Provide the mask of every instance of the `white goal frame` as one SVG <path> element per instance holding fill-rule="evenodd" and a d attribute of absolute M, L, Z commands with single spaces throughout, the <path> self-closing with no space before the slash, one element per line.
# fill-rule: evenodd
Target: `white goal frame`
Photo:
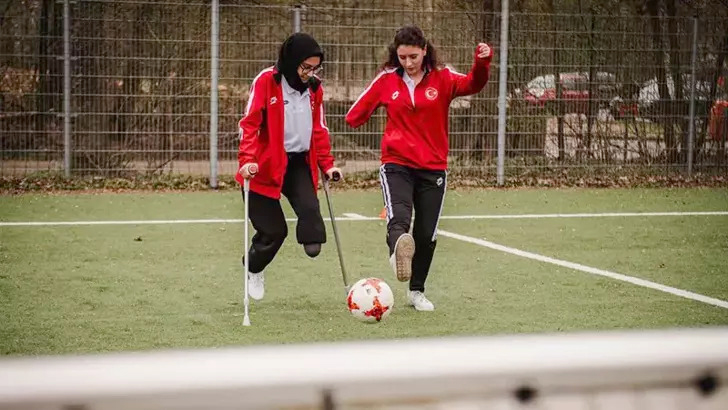
<path fill-rule="evenodd" d="M 528 408 L 551 409 L 728 409 L 728 326 L 715 328 L 419 339 L 186 350 L 0 359 L 0 409 L 46 410 L 55 409 L 111 410 L 130 409 L 350 408 L 511 409 Z"/>

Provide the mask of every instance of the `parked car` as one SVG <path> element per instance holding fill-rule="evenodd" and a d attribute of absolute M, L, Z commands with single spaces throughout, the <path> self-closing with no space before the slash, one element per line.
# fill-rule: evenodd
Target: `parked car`
<path fill-rule="evenodd" d="M 620 96 L 613 98 L 609 105 L 614 118 L 622 118 L 632 116 L 645 119 L 656 120 L 666 115 L 664 107 L 660 103 L 659 83 L 655 77 L 640 84 L 634 84 L 629 87 L 625 86 L 625 92 Z M 704 115 L 708 112 L 707 105 L 710 96 L 711 86 L 710 81 L 696 81 L 695 87 L 696 113 Z M 689 74 L 684 74 L 682 84 L 682 111 L 686 113 L 690 102 L 692 81 Z M 676 99 L 674 82 L 668 74 L 666 84 L 669 96 L 662 96 L 663 101 Z M 726 93 L 720 89 L 715 103 L 727 99 Z"/>
<path fill-rule="evenodd" d="M 564 103 L 566 112 L 586 113 L 588 108 L 590 81 L 588 72 L 566 72 L 559 75 L 561 87 L 562 100 Z M 546 74 L 534 78 L 527 83 L 522 91 L 516 89 L 516 95 L 520 94 L 522 99 L 534 106 L 556 109 L 557 93 L 554 74 Z M 605 107 L 609 105 L 609 101 L 618 95 L 620 87 L 614 74 L 605 72 L 597 72 L 595 83 L 592 87 L 595 94 L 591 100 L 597 103 L 597 107 Z"/>

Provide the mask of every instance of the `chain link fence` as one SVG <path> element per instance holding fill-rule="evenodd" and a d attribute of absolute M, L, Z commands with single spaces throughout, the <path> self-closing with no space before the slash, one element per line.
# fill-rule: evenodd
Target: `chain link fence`
<path fill-rule="evenodd" d="M 395 8 L 385 2 L 311 2 L 308 6 L 221 3 L 217 15 L 209 2 L 157 1 L 81 1 L 17 0 L 5 2 L 0 11 L 0 176 L 16 176 L 48 171 L 79 175 L 181 174 L 204 175 L 233 175 L 237 169 L 238 122 L 246 102 L 251 81 L 259 71 L 275 62 L 280 43 L 297 28 L 314 35 L 326 53 L 322 77 L 326 95 L 326 111 L 336 157 L 347 173 L 376 171 L 385 114 L 381 109 L 364 127 L 352 131 L 344 122 L 345 113 L 379 69 L 396 29 L 405 24 L 419 24 L 434 44 L 444 62 L 462 73 L 469 70 L 477 42 L 488 41 L 496 50 L 489 83 L 481 93 L 453 101 L 450 120 L 451 171 L 487 180 L 495 179 L 497 161 L 504 163 L 505 178 L 544 178 L 554 173 L 609 174 L 727 173 L 726 136 L 728 129 L 728 100 L 727 89 L 728 19 L 716 12 L 693 17 L 671 17 L 669 7 L 637 11 L 620 5 L 609 14 L 590 12 L 570 14 L 511 11 L 507 39 L 501 39 L 501 13 L 480 7 L 487 2 L 399 1 Z M 508 46 L 504 156 L 498 157 L 499 51 Z M 213 62 L 212 46 L 219 44 L 218 58 Z M 213 67 L 218 66 L 219 78 L 210 75 Z"/>

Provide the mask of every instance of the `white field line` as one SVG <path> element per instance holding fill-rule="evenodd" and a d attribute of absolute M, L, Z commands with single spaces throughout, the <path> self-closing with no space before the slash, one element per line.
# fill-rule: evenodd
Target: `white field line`
<path fill-rule="evenodd" d="M 343 213 L 344 217 L 351 218 L 349 219 L 356 220 L 371 220 L 373 219 L 356 213 Z M 377 218 L 372 218 L 375 219 Z"/>
<path fill-rule="evenodd" d="M 728 302 L 692 292 L 668 286 L 642 279 L 610 271 L 599 269 L 576 263 L 549 257 L 494 243 L 489 241 L 442 230 L 437 230 L 439 235 L 466 242 L 488 248 L 534 260 L 549 263 L 583 272 L 606 277 L 644 287 L 660 291 L 681 297 L 728 309 Z"/>
<path fill-rule="evenodd" d="M 638 278 L 571 262 L 557 259 L 501 245 L 481 239 L 471 237 L 447 231 L 438 230 L 438 235 L 444 236 L 523 257 L 617 280 L 657 290 L 685 298 L 728 309 L 728 302 L 710 297 Z M 621 217 L 660 216 L 721 216 L 728 215 L 728 211 L 709 211 L 707 212 L 632 212 L 608 213 L 543 214 L 495 215 L 464 215 L 442 216 L 441 219 L 463 220 L 468 219 L 524 219 L 557 218 Z M 25 226 L 67 226 L 90 225 L 140 225 L 163 224 L 198 224 L 221 223 L 242 223 L 243 219 L 190 219 L 188 220 L 177 220 L 83 221 L 35 222 L 0 222 L 0 227 Z M 363 221 L 382 220 L 377 217 L 368 217 L 354 213 L 345 213 L 336 221 Z M 297 220 L 294 218 L 286 218 L 290 223 Z"/>
<path fill-rule="evenodd" d="M 441 219 L 534 219 L 557 218 L 583 218 L 606 217 L 636 217 L 659 216 L 728 216 L 728 211 L 706 211 L 702 212 L 698 211 L 693 212 L 689 211 L 685 212 L 636 212 L 602 213 L 567 213 L 545 214 L 525 214 L 503 215 L 462 215 L 442 216 Z"/>
<path fill-rule="evenodd" d="M 584 213 L 562 214 L 524 214 L 502 215 L 448 215 L 441 216 L 441 220 L 464 220 L 487 219 L 525 219 L 558 218 L 586 218 L 609 217 L 635 217 L 658 216 L 728 216 L 728 211 L 708 211 L 704 212 L 634 212 L 612 213 Z M 9 222 L 0 222 L 0 227 L 27 226 L 69 226 L 92 225 L 145 225 L 168 224 L 202 224 L 225 223 L 242 223 L 244 219 L 179 219 L 175 220 L 112 220 L 90 221 L 31 221 Z M 377 217 L 368 217 L 353 213 L 344 213 L 342 217 L 335 218 L 339 221 L 366 221 L 381 220 Z M 295 222 L 297 218 L 287 218 L 287 222 Z M 324 218 L 327 222 L 330 218 Z"/>

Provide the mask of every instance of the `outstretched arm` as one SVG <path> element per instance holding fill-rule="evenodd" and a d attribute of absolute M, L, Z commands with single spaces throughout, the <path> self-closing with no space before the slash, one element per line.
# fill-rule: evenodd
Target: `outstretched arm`
<path fill-rule="evenodd" d="M 482 90 L 488 81 L 490 70 L 490 65 L 492 57 L 492 50 L 486 43 L 480 43 L 477 47 L 475 51 L 474 61 L 470 71 L 467 75 L 450 70 L 453 81 L 453 98 L 468 95 L 474 94 Z"/>

